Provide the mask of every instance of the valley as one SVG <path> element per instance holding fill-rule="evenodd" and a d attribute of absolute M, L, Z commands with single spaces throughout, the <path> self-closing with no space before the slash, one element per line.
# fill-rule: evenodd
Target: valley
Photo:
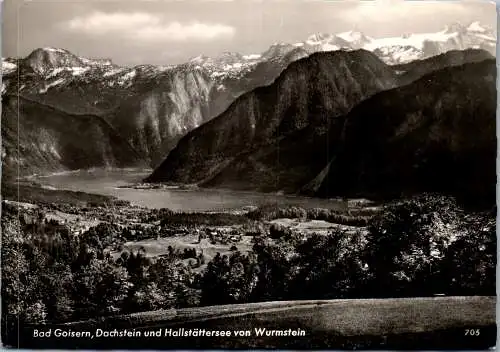
<path fill-rule="evenodd" d="M 250 192 L 235 192 L 230 190 L 166 189 L 135 187 L 134 183 L 149 171 L 141 169 L 108 170 L 95 169 L 91 171 L 81 171 L 40 176 L 31 176 L 20 183 L 50 193 L 64 195 L 58 202 L 53 202 L 45 196 L 35 197 L 36 192 L 20 197 L 21 201 L 5 200 L 6 204 L 22 209 L 26 216 L 36 218 L 37 214 L 43 214 L 43 221 L 53 222 L 66 226 L 73 235 L 82 236 L 94 228 L 111 225 L 117 228 L 123 234 L 115 240 L 110 248 L 113 256 L 117 259 L 123 251 L 136 252 L 143 249 L 148 257 L 160 257 L 168 254 L 174 248 L 179 251 L 194 250 L 195 255 L 186 261 L 187 265 L 195 266 L 195 272 L 205 270 L 206 264 L 196 266 L 195 256 L 202 254 L 204 263 L 212 260 L 216 254 L 229 255 L 235 251 L 246 253 L 251 251 L 253 237 L 270 228 L 289 231 L 306 236 L 316 234 L 326 235 L 331 231 L 343 231 L 350 232 L 363 231 L 368 219 L 379 211 L 379 207 L 366 200 L 358 199 L 349 201 L 348 210 L 342 200 L 331 200 Z M 102 197 L 101 201 L 88 201 L 78 196 L 83 191 L 90 192 Z M 267 218 L 267 213 L 280 209 L 291 209 L 290 215 L 273 215 Z M 72 202 L 65 195 L 77 195 L 78 203 Z M 324 213 L 321 217 L 309 215 L 308 212 Z"/>

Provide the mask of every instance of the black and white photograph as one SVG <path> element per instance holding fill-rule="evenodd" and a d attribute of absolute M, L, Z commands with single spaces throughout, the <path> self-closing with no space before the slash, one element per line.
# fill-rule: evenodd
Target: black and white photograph
<path fill-rule="evenodd" d="M 489 350 L 496 346 L 496 217 L 497 5 L 489 1 L 319 0 L 6 0 L 2 1 L 1 136 L 1 343 L 4 348 L 86 350 L 278 349 L 355 350 Z"/>

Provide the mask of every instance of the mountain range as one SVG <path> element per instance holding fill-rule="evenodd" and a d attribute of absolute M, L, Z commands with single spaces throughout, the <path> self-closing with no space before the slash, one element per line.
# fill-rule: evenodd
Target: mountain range
<path fill-rule="evenodd" d="M 395 67 L 386 65 L 372 53 L 364 50 L 314 54 L 291 64 L 272 85 L 256 89 L 238 98 L 224 113 L 186 135 L 164 161 L 146 181 L 161 182 L 197 183 L 204 186 L 289 193 L 298 191 L 314 195 L 333 196 L 341 194 L 361 196 L 374 193 L 409 192 L 415 187 L 422 191 L 438 182 L 442 184 L 469 161 L 478 160 L 476 172 L 491 176 L 491 160 L 495 161 L 495 80 L 496 74 L 495 61 L 488 53 L 478 50 L 454 51 L 431 58 Z M 470 171 L 463 179 L 454 189 L 449 181 L 450 192 L 473 186 L 478 182 L 467 183 L 474 172 Z M 459 166 L 452 167 L 462 153 L 471 153 Z M 418 170 L 420 182 L 407 175 Z M 475 120 L 479 124 L 472 130 L 466 126 Z M 485 180 L 482 185 L 491 192 L 491 183 Z M 463 139 L 468 139 L 473 148 L 469 150 Z M 446 165 L 445 171 L 435 165 Z M 356 151 L 364 145 L 364 153 Z"/>
<path fill-rule="evenodd" d="M 21 59 L 6 58 L 2 62 L 2 136 L 2 156 L 5 168 L 29 174 L 102 166 L 116 167 L 145 165 L 157 168 L 147 180 L 153 182 L 171 181 L 267 191 L 306 192 L 326 196 L 330 195 L 331 168 L 343 158 L 331 159 L 340 150 L 345 150 L 344 131 L 350 111 L 384 93 L 414 85 L 429 74 L 468 63 L 478 63 L 493 57 L 496 41 L 494 32 L 475 21 L 467 26 L 454 24 L 437 33 L 426 33 L 376 39 L 355 31 L 336 34 L 316 34 L 297 44 L 276 43 L 263 53 L 247 55 L 226 52 L 215 58 L 199 56 L 181 65 L 163 66 L 144 65 L 129 67 L 116 66 L 111 60 L 83 58 L 64 49 L 42 48 Z M 79 133 L 88 123 L 84 142 L 78 142 Z"/>

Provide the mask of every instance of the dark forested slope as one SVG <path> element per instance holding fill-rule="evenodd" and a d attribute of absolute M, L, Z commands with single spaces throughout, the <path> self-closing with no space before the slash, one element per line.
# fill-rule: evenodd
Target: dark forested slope
<path fill-rule="evenodd" d="M 15 174 L 25 175 L 34 173 L 98 167 L 113 167 L 144 166 L 144 162 L 131 146 L 101 117 L 93 115 L 80 115 L 70 114 L 56 109 L 52 107 L 15 96 L 3 96 L 2 107 L 2 168 L 4 175 Z"/>
<path fill-rule="evenodd" d="M 397 77 L 393 70 L 370 52 L 360 50 L 350 52 L 340 51 L 314 54 L 291 64 L 271 85 L 253 90 L 237 99 L 224 113 L 185 136 L 160 167 L 147 180 L 152 182 L 167 181 L 191 183 L 204 181 L 208 185 L 222 185 L 237 188 L 268 190 L 293 190 L 317 173 L 329 160 L 329 133 L 333 135 L 340 133 L 343 123 L 343 116 L 353 107 L 364 99 L 376 93 L 397 86 Z"/>
<path fill-rule="evenodd" d="M 496 177 L 496 65 L 495 60 L 487 60 L 482 62 L 447 68 L 428 75 L 409 85 L 377 94 L 355 107 L 347 116 L 340 148 L 334 157 L 317 193 L 322 196 L 353 195 L 373 196 L 430 191 L 438 191 L 476 200 L 482 200 L 494 204 Z"/>

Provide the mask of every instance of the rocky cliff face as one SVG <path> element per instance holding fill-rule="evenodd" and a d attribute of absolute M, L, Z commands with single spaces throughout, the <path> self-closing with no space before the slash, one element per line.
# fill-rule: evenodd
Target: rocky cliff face
<path fill-rule="evenodd" d="M 106 115 L 106 119 L 133 147 L 146 160 L 151 161 L 153 165 L 162 160 L 181 136 L 205 122 L 213 114 L 210 100 L 214 84 L 203 71 L 186 69 L 170 71 L 154 86 L 142 93 L 123 101 L 118 108 L 111 113 Z"/>
<path fill-rule="evenodd" d="M 27 57 L 18 61 L 10 59 L 3 62 L 2 94 L 19 94 L 29 99 L 71 114 L 90 114 L 102 116 L 150 165 L 155 165 L 163 159 L 183 135 L 221 113 L 241 94 L 271 81 L 295 58 L 291 57 L 276 57 L 268 62 L 260 62 L 259 67 L 262 71 L 254 71 L 257 57 L 245 58 L 238 54 L 226 53 L 215 61 L 209 58 L 196 58 L 185 64 L 167 67 L 145 65 L 129 68 L 117 66 L 106 60 L 93 60 L 79 57 L 63 49 L 45 48 L 35 50 Z M 244 65 L 237 61 L 244 60 Z"/>
<path fill-rule="evenodd" d="M 494 204 L 496 180 L 495 164 L 496 160 L 496 60 L 487 60 L 479 63 L 473 63 L 443 69 L 428 75 L 409 85 L 377 94 L 355 107 L 347 116 L 340 146 L 334 155 L 317 193 L 322 196 L 344 195 L 353 196 L 397 196 L 407 193 L 430 191 L 445 192 L 465 199 Z"/>
<path fill-rule="evenodd" d="M 217 185 L 264 190 L 289 190 L 295 188 L 324 165 L 326 156 L 324 145 L 330 134 L 335 135 L 343 125 L 342 117 L 355 105 L 374 93 L 397 86 L 397 77 L 393 70 L 371 53 L 362 50 L 349 52 L 343 51 L 315 54 L 293 63 L 269 86 L 256 89 L 238 98 L 224 113 L 185 136 L 171 153 L 167 159 L 151 176 L 147 181 L 202 182 L 211 185 Z"/>

